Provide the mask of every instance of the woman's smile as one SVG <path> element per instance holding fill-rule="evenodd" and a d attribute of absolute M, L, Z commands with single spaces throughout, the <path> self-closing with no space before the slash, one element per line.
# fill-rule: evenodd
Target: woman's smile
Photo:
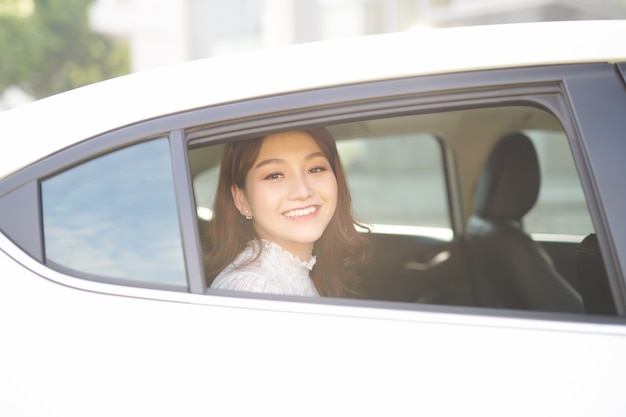
<path fill-rule="evenodd" d="M 316 214 L 320 207 L 319 205 L 314 205 L 304 208 L 294 209 L 283 213 L 283 217 L 284 216 L 291 219 L 313 218 L 315 213 Z"/>

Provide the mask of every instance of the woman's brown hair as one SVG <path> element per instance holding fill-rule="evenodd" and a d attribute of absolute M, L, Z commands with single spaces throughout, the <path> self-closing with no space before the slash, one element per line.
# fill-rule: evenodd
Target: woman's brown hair
<path fill-rule="evenodd" d="M 337 204 L 336 211 L 321 237 L 313 246 L 317 261 L 311 273 L 311 277 L 318 291 L 321 296 L 351 297 L 359 296 L 357 270 L 365 262 L 369 249 L 369 240 L 356 230 L 355 226 L 368 230 L 364 226 L 356 222 L 352 213 L 352 201 L 334 138 L 325 128 L 312 128 L 301 130 L 312 137 L 328 160 L 337 180 Z M 230 264 L 245 247 L 249 241 L 257 237 L 252 222 L 241 215 L 234 203 L 231 191 L 232 185 L 236 185 L 241 189 L 245 189 L 245 179 L 258 155 L 265 136 L 226 144 L 222 157 L 219 180 L 214 205 L 213 218 L 210 222 L 207 230 L 211 248 L 205 257 L 205 274 L 209 285 L 226 266 Z"/>

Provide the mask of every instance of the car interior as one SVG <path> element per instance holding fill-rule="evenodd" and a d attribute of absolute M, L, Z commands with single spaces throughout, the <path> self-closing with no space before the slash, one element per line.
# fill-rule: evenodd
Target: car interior
<path fill-rule="evenodd" d="M 552 114 L 540 108 L 521 106 L 473 108 L 353 121 L 326 126 L 336 140 L 353 199 L 355 217 L 371 228 L 370 238 L 374 249 L 367 266 L 361 273 L 363 299 L 536 311 L 600 314 L 615 314 L 597 242 L 593 242 L 594 231 L 566 136 L 560 123 Z M 212 215 L 212 199 L 217 182 L 222 144 L 193 147 L 189 153 L 203 252 L 211 247 L 203 232 Z"/>

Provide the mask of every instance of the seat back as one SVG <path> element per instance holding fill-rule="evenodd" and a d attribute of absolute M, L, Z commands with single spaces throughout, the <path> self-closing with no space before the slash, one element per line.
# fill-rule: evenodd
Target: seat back
<path fill-rule="evenodd" d="M 536 202 L 540 186 L 540 171 L 538 159 L 534 146 L 528 137 L 520 132 L 503 137 L 496 145 L 485 166 L 477 188 L 474 203 L 474 213 L 469 219 L 467 225 L 468 242 L 476 271 L 476 298 L 480 305 L 508 308 L 547 311 L 584 312 L 582 299 L 573 287 L 559 274 L 545 250 L 523 230 L 523 218 Z"/>
<path fill-rule="evenodd" d="M 576 252 L 576 266 L 583 300 L 586 311 L 591 314 L 616 315 L 617 313 L 600 249 L 596 234 L 592 233 L 587 236 L 583 240 L 578 246 Z"/>

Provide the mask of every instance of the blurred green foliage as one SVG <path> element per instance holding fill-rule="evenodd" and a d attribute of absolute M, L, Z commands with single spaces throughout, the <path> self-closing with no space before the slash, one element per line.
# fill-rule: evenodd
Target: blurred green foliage
<path fill-rule="evenodd" d="M 40 98 L 102 80 L 129 73 L 129 55 L 127 46 L 122 42 L 91 30 L 88 21 L 88 7 L 95 0 L 0 0 L 0 50 L 2 54 L 0 61 L 0 96 L 8 87 L 16 86 L 34 98 Z"/>

